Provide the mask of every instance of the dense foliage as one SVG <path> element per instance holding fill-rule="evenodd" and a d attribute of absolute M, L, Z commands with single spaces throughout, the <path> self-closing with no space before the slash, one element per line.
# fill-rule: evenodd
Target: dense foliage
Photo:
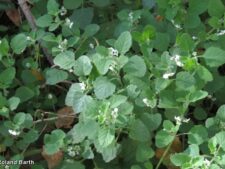
<path fill-rule="evenodd" d="M 31 11 L 30 15 L 35 21 L 34 28 L 22 9 L 18 10 L 23 4 L 8 0 L 0 2 L 1 17 L 0 34 L 0 141 L 1 161 L 8 160 L 32 160 L 36 163 L 29 166 L 33 169 L 57 168 L 64 169 L 156 169 L 164 168 L 176 169 L 220 169 L 225 168 L 225 68 L 225 5 L 222 0 L 60 0 L 30 0 L 26 10 Z M 27 164 L 22 165 L 18 164 L 11 165 L 2 164 L 3 169 L 6 165 L 9 169 L 27 168 Z"/>

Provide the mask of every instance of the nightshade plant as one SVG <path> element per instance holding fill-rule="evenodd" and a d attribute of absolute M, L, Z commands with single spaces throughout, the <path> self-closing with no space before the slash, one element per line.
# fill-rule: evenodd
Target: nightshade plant
<path fill-rule="evenodd" d="M 34 160 L 35 164 L 30 166 L 31 169 L 57 168 L 64 169 L 157 169 L 165 168 L 174 169 L 225 169 L 225 81 L 224 77 L 225 51 L 225 3 L 221 0 L 57 0 L 29 0 L 30 8 L 23 9 L 24 2 L 18 1 L 24 13 L 35 19 L 33 24 L 29 18 L 24 18 L 22 24 L 14 30 L 3 21 L 0 26 L 0 120 L 0 144 L 1 160 Z M 12 1 L 0 2 L 1 13 L 18 7 Z M 27 165 L 7 165 L 12 169 L 22 168 Z"/>

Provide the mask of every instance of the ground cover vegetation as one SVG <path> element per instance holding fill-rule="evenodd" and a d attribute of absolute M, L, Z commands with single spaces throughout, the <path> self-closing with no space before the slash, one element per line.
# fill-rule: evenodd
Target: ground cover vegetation
<path fill-rule="evenodd" d="M 221 169 L 225 168 L 225 28 L 225 5 L 223 0 L 31 0 L 27 1 L 19 0 L 1 0 L 0 5 L 0 130 L 0 161 L 23 160 L 24 164 L 1 164 L 1 168 L 17 169 L 21 168 L 42 169 L 161 169 Z M 25 164 L 29 159 L 35 162 L 31 165 Z"/>

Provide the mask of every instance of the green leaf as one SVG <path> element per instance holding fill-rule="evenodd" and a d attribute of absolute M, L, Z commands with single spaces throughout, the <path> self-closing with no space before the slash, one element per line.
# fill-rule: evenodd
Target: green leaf
<path fill-rule="evenodd" d="M 11 97 L 8 101 L 9 107 L 11 111 L 15 110 L 18 106 L 20 102 L 20 99 L 17 97 Z"/>
<path fill-rule="evenodd" d="M 6 69 L 0 73 L 0 88 L 5 88 L 9 87 L 9 86 L 12 82 L 15 77 L 16 73 L 16 71 L 14 67 L 10 67 Z"/>
<path fill-rule="evenodd" d="M 19 54 L 21 54 L 26 48 L 28 44 L 26 35 L 22 33 L 18 34 L 12 38 L 10 45 L 12 48 L 14 53 Z"/>
<path fill-rule="evenodd" d="M 204 54 L 203 57 L 204 58 L 207 65 L 211 67 L 217 67 L 225 63 L 225 51 L 217 47 L 209 47 Z"/>
<path fill-rule="evenodd" d="M 126 31 L 124 32 L 123 32 L 115 42 L 115 47 L 118 51 L 119 53 L 123 55 L 124 54 L 127 52 L 128 52 L 132 45 L 132 38 L 130 32 Z"/>
<path fill-rule="evenodd" d="M 136 120 L 131 124 L 129 136 L 133 139 L 141 142 L 145 142 L 150 141 L 150 132 L 149 132 L 147 127 L 146 126 L 141 120 L 138 119 Z"/>
<path fill-rule="evenodd" d="M 179 72 L 176 77 L 176 85 L 179 89 L 186 90 L 190 90 L 195 84 L 195 80 L 193 76 L 188 72 Z"/>
<path fill-rule="evenodd" d="M 210 16 L 214 16 L 219 18 L 223 16 L 225 11 L 225 8 L 222 1 L 220 0 L 209 0 L 208 8 L 208 12 Z"/>
<path fill-rule="evenodd" d="M 93 8 L 82 8 L 80 9 L 75 9 L 73 13 L 70 18 L 74 23 L 78 23 L 80 27 L 81 28 L 83 29 L 92 22 L 92 21 L 94 14 Z"/>
<path fill-rule="evenodd" d="M 98 133 L 98 141 L 100 145 L 100 146 L 104 148 L 108 146 L 115 140 L 115 136 L 112 130 L 108 128 L 101 128 Z"/>
<path fill-rule="evenodd" d="M 174 136 L 170 133 L 167 131 L 161 130 L 157 132 L 156 136 L 155 140 L 156 138 L 156 145 L 158 148 L 162 148 L 167 146 L 168 145 L 174 140 Z"/>
<path fill-rule="evenodd" d="M 158 113 L 154 114 L 144 113 L 141 117 L 142 122 L 146 125 L 149 131 L 153 131 L 157 129 L 160 125 L 162 121 L 162 117 L 161 114 Z"/>
<path fill-rule="evenodd" d="M 56 0 L 48 0 L 47 6 L 48 14 L 53 15 L 55 15 L 56 16 L 59 10 L 59 5 Z"/>
<path fill-rule="evenodd" d="M 189 34 L 185 33 L 181 34 L 181 35 L 177 37 L 176 42 L 182 50 L 186 52 L 188 51 L 192 51 L 192 50 L 194 47 L 194 42 L 190 36 Z"/>
<path fill-rule="evenodd" d="M 208 96 L 208 92 L 200 90 L 199 90 L 197 91 L 196 91 L 190 94 L 189 99 L 190 102 L 195 102 L 204 98 L 207 96 Z"/>
<path fill-rule="evenodd" d="M 154 152 L 152 148 L 147 144 L 139 144 L 137 148 L 136 156 L 136 160 L 139 162 L 144 162 L 148 160 L 153 157 L 155 153 Z"/>
<path fill-rule="evenodd" d="M 224 143 L 225 137 L 225 132 L 223 131 L 222 131 L 218 133 L 212 138 L 215 139 L 216 143 L 221 147 L 222 147 L 222 148 L 225 152 L 225 141 Z"/>
<path fill-rule="evenodd" d="M 93 59 L 93 63 L 94 63 L 98 71 L 101 75 L 103 75 L 107 73 L 111 64 L 112 64 L 112 60 L 110 58 L 104 57 L 98 54 L 95 54 L 92 59 Z"/>
<path fill-rule="evenodd" d="M 110 104 L 111 108 L 115 108 L 122 104 L 123 103 L 127 101 L 127 97 L 122 95 L 114 95 L 110 98 L 109 102 L 110 100 Z"/>
<path fill-rule="evenodd" d="M 97 6 L 100 7 L 104 7 L 110 4 L 110 0 L 89 0 L 92 2 Z"/>
<path fill-rule="evenodd" d="M 92 102 L 93 100 L 91 96 L 85 95 L 82 93 L 75 93 L 74 97 L 73 98 L 73 105 L 69 105 L 72 106 L 75 112 L 78 113 L 85 111 L 89 108 L 89 106 Z"/>
<path fill-rule="evenodd" d="M 172 163 L 176 166 L 181 166 L 186 163 L 190 161 L 191 160 L 191 156 L 190 158 L 187 154 L 183 153 L 179 153 L 172 155 L 171 158 L 170 157 Z"/>
<path fill-rule="evenodd" d="M 145 75 L 147 69 L 144 61 L 141 57 L 137 56 L 132 56 L 131 59 L 130 57 L 128 62 L 124 67 L 124 71 L 128 74 L 133 75 L 131 76 L 142 77 Z"/>
<path fill-rule="evenodd" d="M 188 137 L 188 143 L 191 144 L 195 144 L 199 145 L 206 141 L 208 138 L 208 133 L 205 127 L 201 125 L 197 125 L 193 127 L 192 128 L 189 132 Z"/>
<path fill-rule="evenodd" d="M 118 149 L 119 151 L 120 145 L 118 144 L 111 144 L 105 148 L 103 148 L 102 153 L 101 151 L 103 158 L 103 160 L 107 163 L 116 158 L 116 157 L 118 153 Z"/>
<path fill-rule="evenodd" d="M 64 0 L 63 3 L 64 7 L 67 9 L 75 9 L 79 7 L 83 2 L 83 0 Z"/>
<path fill-rule="evenodd" d="M 27 143 L 29 144 L 34 142 L 38 139 L 39 135 L 37 130 L 32 129 L 26 133 L 25 134 L 23 137 L 23 140 Z"/>
<path fill-rule="evenodd" d="M 73 52 L 69 51 L 64 51 L 66 52 L 63 52 L 59 54 L 55 57 L 53 61 L 55 62 L 53 63 L 63 69 L 67 69 L 66 70 L 70 69 L 74 66 L 75 62 L 75 56 Z"/>
<path fill-rule="evenodd" d="M 57 70 L 59 69 L 51 68 L 53 69 L 48 69 L 46 72 L 46 83 L 50 85 L 54 85 L 67 79 L 68 77 L 68 73 L 62 70 Z"/>
<path fill-rule="evenodd" d="M 3 56 L 7 56 L 9 51 L 9 46 L 8 42 L 5 38 L 1 40 L 0 43 L 0 60 L 1 60 Z"/>
<path fill-rule="evenodd" d="M 23 87 L 19 87 L 16 91 L 15 96 L 19 98 L 20 98 L 21 102 L 21 103 L 27 101 L 33 97 L 34 97 L 35 93 L 34 95 L 34 91 L 29 88 L 25 86 L 21 86 Z"/>
<path fill-rule="evenodd" d="M 225 122 L 225 105 L 221 105 L 217 111 L 216 113 L 216 117 L 220 120 Z"/>
<path fill-rule="evenodd" d="M 90 60 L 89 57 L 88 57 L 84 55 L 82 56 L 81 56 L 75 61 L 74 70 L 75 74 L 79 76 L 86 76 L 90 74 L 92 69 L 92 65 Z"/>
<path fill-rule="evenodd" d="M 98 77 L 94 82 L 93 81 L 94 89 L 95 94 L 98 99 L 103 99 L 107 98 L 113 94 L 115 92 L 116 86 L 112 83 L 105 77 Z"/>
<path fill-rule="evenodd" d="M 168 47 L 170 42 L 170 38 L 168 34 L 166 33 L 161 33 L 157 32 L 155 38 L 155 40 L 153 42 L 154 48 L 155 48 L 160 51 L 164 51 L 167 50 Z"/>
<path fill-rule="evenodd" d="M 87 26 L 86 25 L 83 36 L 90 37 L 94 35 L 99 31 L 100 27 L 99 25 L 95 24 L 91 24 Z"/>
<path fill-rule="evenodd" d="M 19 113 L 18 113 L 14 116 L 13 121 L 16 125 L 20 126 L 21 125 L 25 122 L 26 118 L 26 114 L 22 112 L 21 112 Z"/>
<path fill-rule="evenodd" d="M 62 165 L 61 169 L 74 169 L 72 168 L 77 169 L 85 169 L 85 166 L 80 162 L 76 161 L 72 160 L 74 161 L 64 160 L 62 164 Z"/>
<path fill-rule="evenodd" d="M 199 0 L 189 0 L 189 7 L 188 12 L 191 13 L 198 14 L 198 15 L 203 13 L 204 12 L 208 9 L 208 6 L 209 0 L 203 0 L 205 1 Z"/>
<path fill-rule="evenodd" d="M 52 24 L 53 20 L 52 16 L 48 14 L 46 14 L 40 17 L 36 20 L 36 25 L 42 28 L 48 27 Z"/>

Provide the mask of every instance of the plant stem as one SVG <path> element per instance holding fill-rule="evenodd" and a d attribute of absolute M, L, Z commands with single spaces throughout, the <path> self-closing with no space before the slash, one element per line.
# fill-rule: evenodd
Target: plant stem
<path fill-rule="evenodd" d="M 159 168 L 165 157 L 170 149 L 171 145 L 172 147 L 173 140 L 167 147 L 162 156 L 160 159 L 160 160 L 157 165 L 155 169 L 159 169 Z"/>

